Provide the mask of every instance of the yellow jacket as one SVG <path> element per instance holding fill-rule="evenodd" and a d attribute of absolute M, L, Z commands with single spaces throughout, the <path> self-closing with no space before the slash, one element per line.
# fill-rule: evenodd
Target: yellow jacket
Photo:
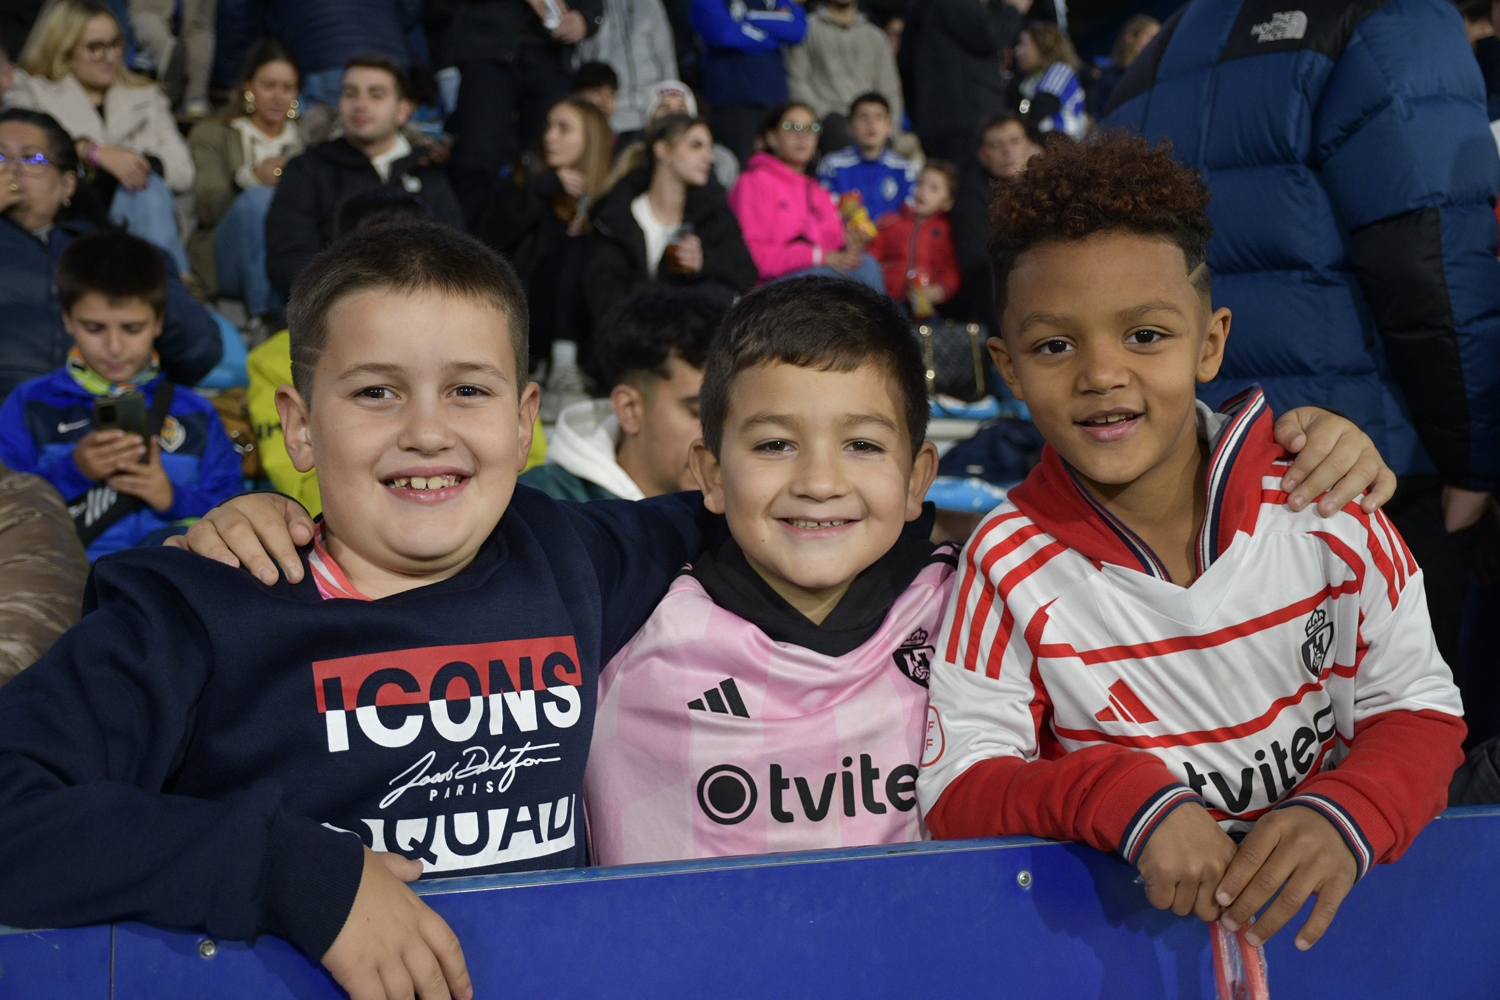
<path fill-rule="evenodd" d="M 274 399 L 277 387 L 292 383 L 289 333 L 283 330 L 249 352 L 247 365 L 249 377 L 247 397 L 251 420 L 265 474 L 277 490 L 294 498 L 316 517 L 321 511 L 321 499 L 315 470 L 303 474 L 295 469 L 285 448 L 282 430 Z M 526 470 L 542 464 L 547 445 L 539 420 L 535 425 Z"/>

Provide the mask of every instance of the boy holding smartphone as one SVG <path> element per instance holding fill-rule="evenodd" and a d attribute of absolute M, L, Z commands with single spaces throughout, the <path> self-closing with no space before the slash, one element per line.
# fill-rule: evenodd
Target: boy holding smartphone
<path fill-rule="evenodd" d="M 150 245 L 122 231 L 102 231 L 79 238 L 60 257 L 56 282 L 65 327 L 75 343 L 63 368 L 18 386 L 0 409 L 0 461 L 14 470 L 38 474 L 63 495 L 90 559 L 134 545 L 154 530 L 181 519 L 199 516 L 242 489 L 240 459 L 209 401 L 165 381 L 153 346 L 162 329 L 167 291 L 166 266 Z"/>

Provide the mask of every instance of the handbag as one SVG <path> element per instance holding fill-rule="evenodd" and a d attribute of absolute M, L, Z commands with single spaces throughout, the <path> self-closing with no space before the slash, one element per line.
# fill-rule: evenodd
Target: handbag
<path fill-rule="evenodd" d="M 914 333 L 921 347 L 929 396 L 942 394 L 973 403 L 987 394 L 985 372 L 984 329 L 981 324 L 939 321 L 921 323 L 914 327 Z"/>

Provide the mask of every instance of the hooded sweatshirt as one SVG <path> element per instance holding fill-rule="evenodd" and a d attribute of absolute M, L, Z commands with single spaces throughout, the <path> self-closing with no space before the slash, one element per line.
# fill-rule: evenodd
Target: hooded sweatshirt
<path fill-rule="evenodd" d="M 570 500 L 589 500 L 613 498 L 639 500 L 644 498 L 643 492 L 618 463 L 616 454 L 622 431 L 609 400 L 584 400 L 562 410 L 549 442 L 546 463 L 523 474 L 518 480 L 557 499 Z"/>
<path fill-rule="evenodd" d="M 816 180 L 766 152 L 753 154 L 728 198 L 763 282 L 823 264 L 827 255 L 844 247 L 844 226 L 831 196 Z"/>

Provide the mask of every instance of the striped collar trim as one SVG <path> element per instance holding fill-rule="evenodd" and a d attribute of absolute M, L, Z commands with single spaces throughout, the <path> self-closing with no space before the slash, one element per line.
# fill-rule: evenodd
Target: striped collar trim
<path fill-rule="evenodd" d="M 1228 547 L 1239 527 L 1237 523 L 1229 524 L 1226 533 L 1226 509 L 1233 469 L 1252 436 L 1251 431 L 1261 416 L 1270 414 L 1263 391 L 1255 385 L 1224 402 L 1218 412 L 1229 419 L 1220 430 L 1211 455 L 1206 480 L 1207 508 L 1196 547 L 1197 573 L 1203 573 Z"/>
<path fill-rule="evenodd" d="M 1147 543 L 1096 499 L 1078 478 L 1073 468 L 1064 461 L 1062 464 L 1078 494 L 1114 534 L 1139 564 L 1140 569 L 1149 575 L 1168 581 L 1172 578 L 1164 565 Z"/>
<path fill-rule="evenodd" d="M 357 590 L 324 546 L 325 533 L 323 520 L 316 523 L 312 550 L 308 555 L 308 564 L 316 587 L 322 599 L 349 599 L 363 601 L 373 600 Z"/>

